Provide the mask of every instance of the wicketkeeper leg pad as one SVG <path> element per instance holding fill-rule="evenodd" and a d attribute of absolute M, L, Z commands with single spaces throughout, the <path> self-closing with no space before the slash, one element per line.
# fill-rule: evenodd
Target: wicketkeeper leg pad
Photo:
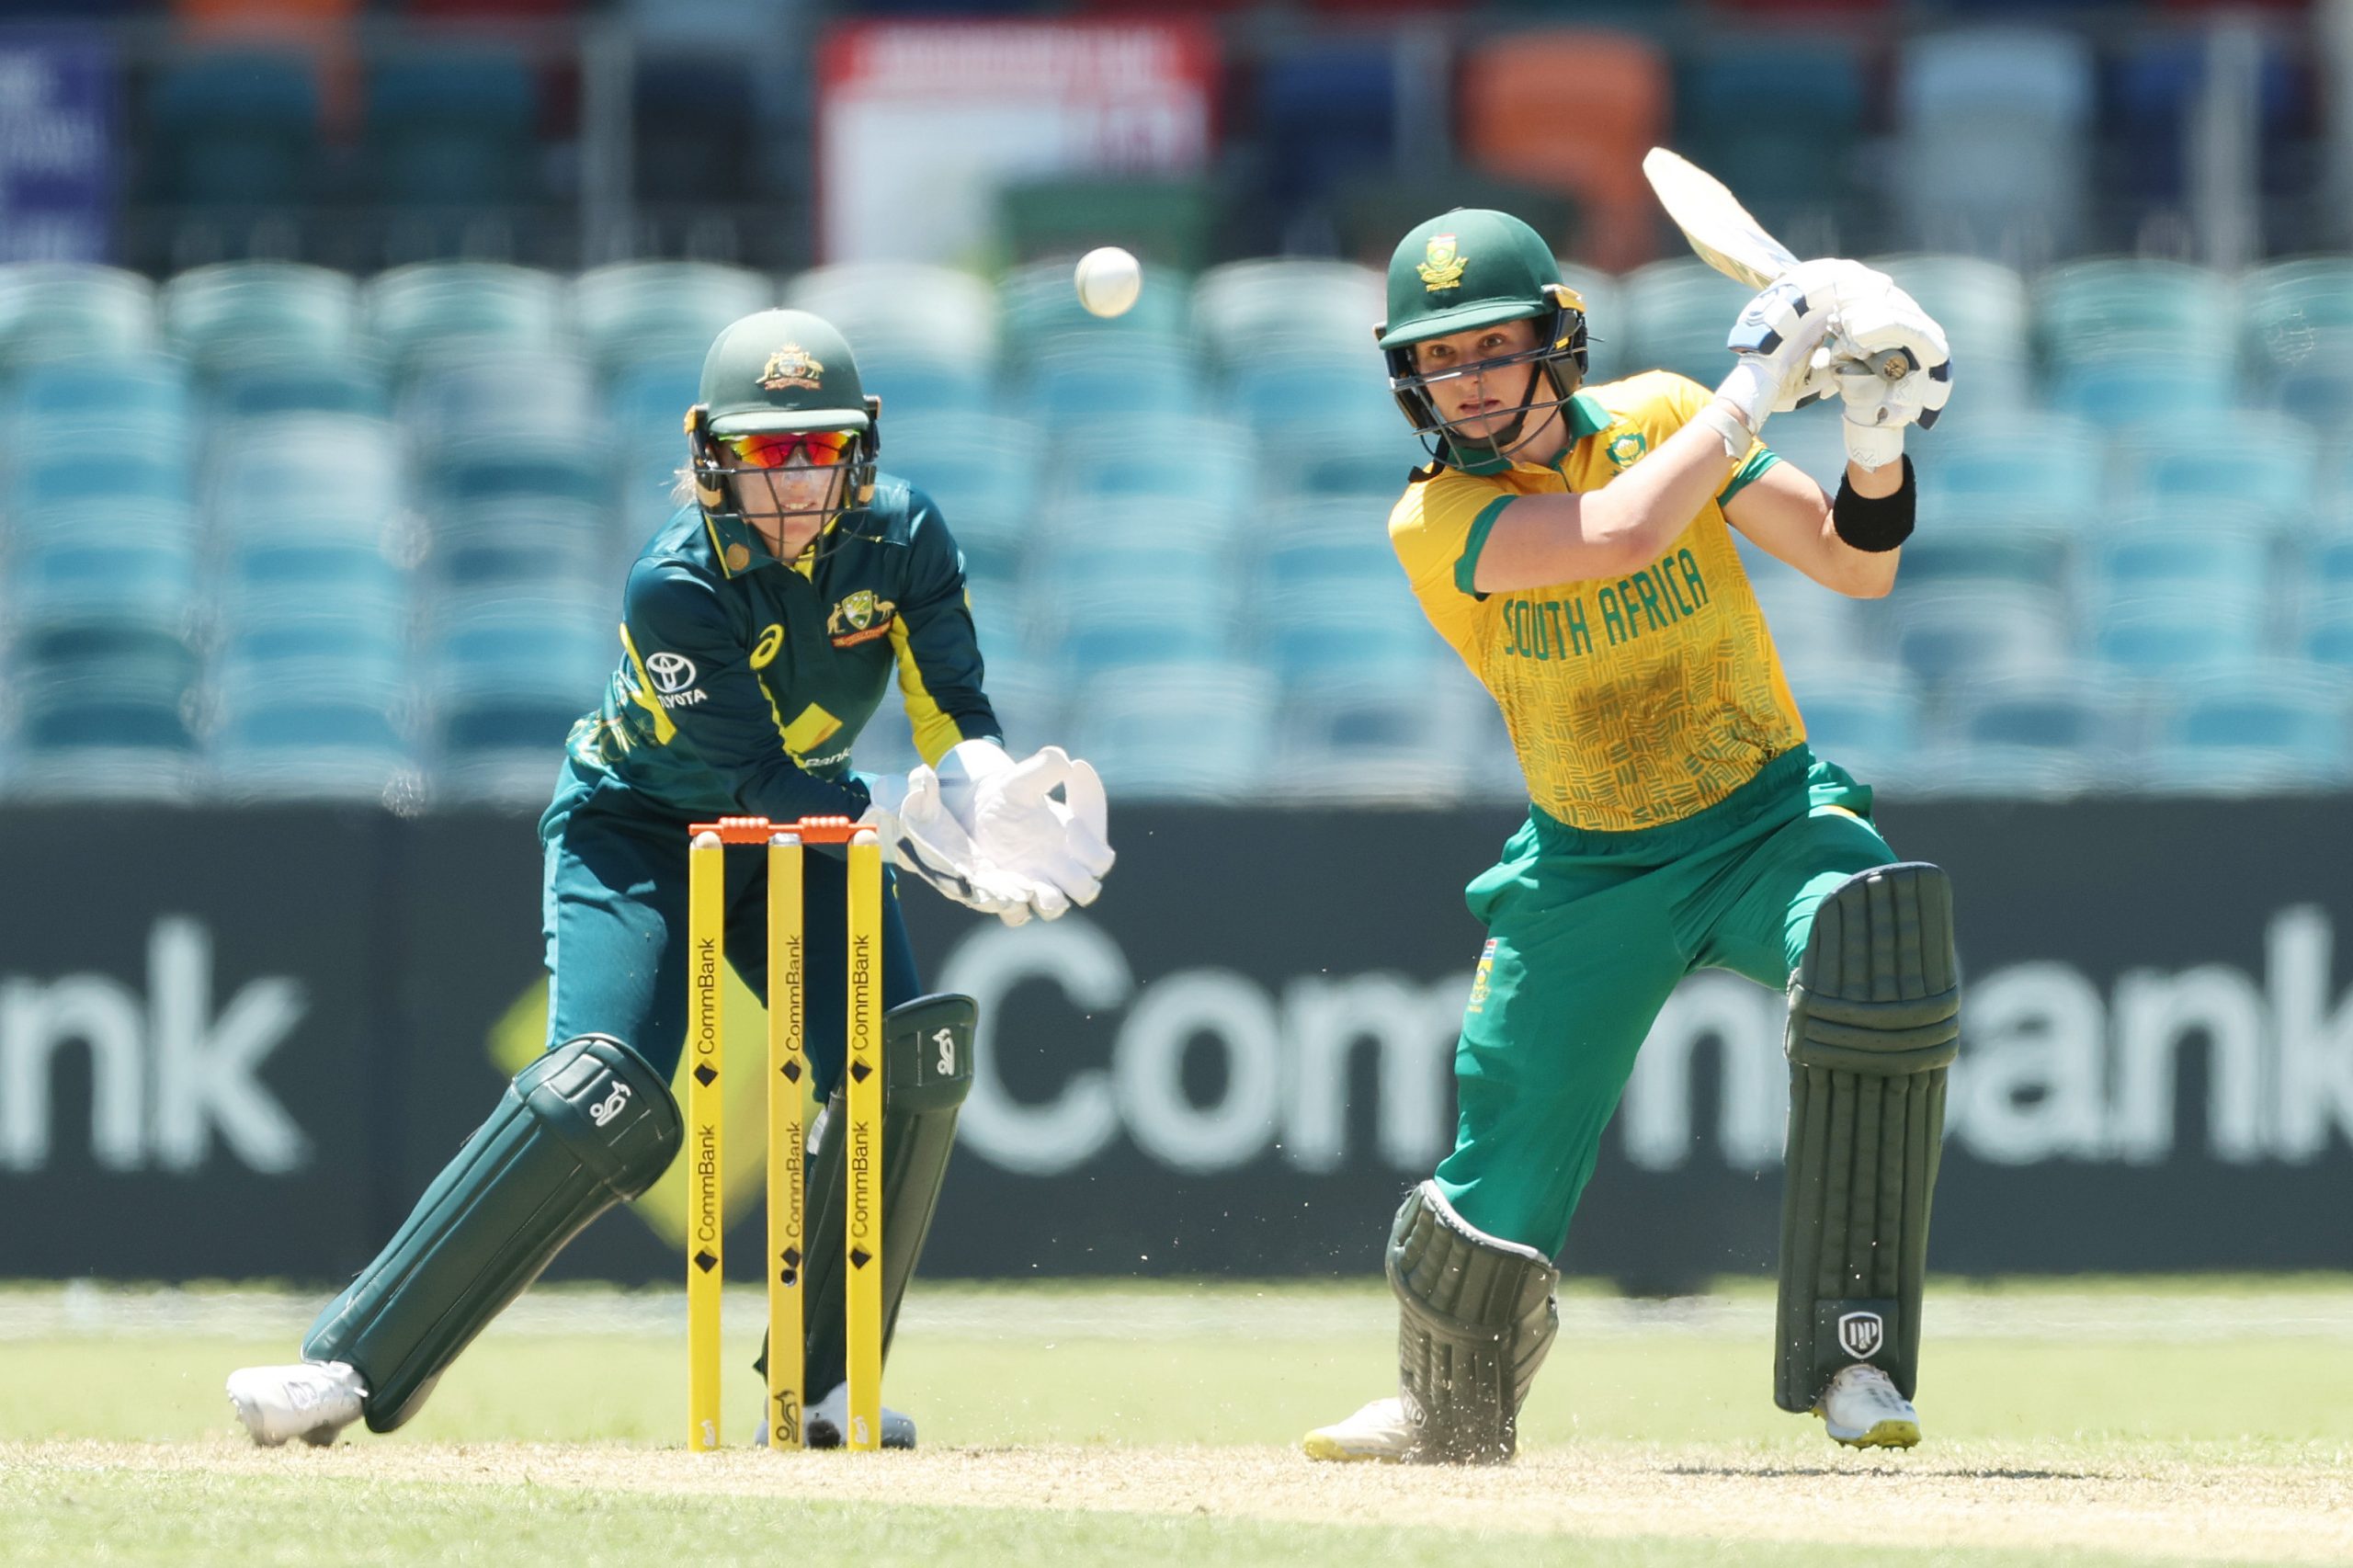
<path fill-rule="evenodd" d="M 884 1112 L 881 1148 L 883 1352 L 886 1361 L 902 1301 L 927 1238 L 951 1153 L 959 1111 L 971 1086 L 977 1003 L 967 995 L 942 994 L 915 998 L 887 1012 L 883 1027 Z M 847 1110 L 842 1092 L 837 1088 L 821 1120 L 808 1164 L 807 1209 L 809 1231 L 805 1275 L 805 1385 L 813 1402 L 847 1378 L 846 1309 Z"/>
<path fill-rule="evenodd" d="M 535 1279 L 563 1245 L 597 1217 L 647 1188 L 671 1163 L 682 1142 L 681 1115 L 667 1086 L 636 1053 L 613 1037 L 591 1034 L 569 1040 L 546 1052 L 515 1078 L 491 1116 L 426 1190 L 391 1243 L 315 1320 L 301 1348 L 306 1360 L 340 1360 L 357 1368 L 367 1386 L 366 1423 L 378 1433 L 396 1428 L 419 1410 L 438 1377 L 481 1330 Z"/>
<path fill-rule="evenodd" d="M 1859 1361 L 1880 1367 L 1908 1400 L 1915 1393 L 1927 1237 L 1940 1148 L 1948 1069 L 1958 1048 L 1960 991 L 1953 946 L 1949 884 L 1942 869 L 1923 862 L 1875 868 L 1848 879 L 1822 902 L 1790 989 L 1786 1050 L 1791 1071 L 1777 1333 L 1776 1401 L 1785 1411 L 1811 1411 L 1837 1370 Z"/>
<path fill-rule="evenodd" d="M 1422 1462 L 1491 1463 L 1509 1460 L 1517 1450 L 1517 1415 L 1557 1333 L 1557 1268 L 1535 1249 L 1489 1235 L 1461 1218 L 1434 1182 L 1425 1181 L 1409 1194 L 1396 1216 L 1386 1255 L 1386 1274 L 1401 1305 L 1399 1392 L 1417 1434 L 1410 1458 Z"/>

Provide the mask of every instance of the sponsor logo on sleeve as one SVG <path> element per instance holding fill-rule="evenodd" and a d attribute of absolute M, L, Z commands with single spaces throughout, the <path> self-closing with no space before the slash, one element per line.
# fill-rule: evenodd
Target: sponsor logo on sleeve
<path fill-rule="evenodd" d="M 648 678 L 653 682 L 657 699 L 665 710 L 700 704 L 708 695 L 698 688 L 699 670 L 694 662 L 686 656 L 666 651 L 658 651 L 647 656 L 645 665 Z"/>

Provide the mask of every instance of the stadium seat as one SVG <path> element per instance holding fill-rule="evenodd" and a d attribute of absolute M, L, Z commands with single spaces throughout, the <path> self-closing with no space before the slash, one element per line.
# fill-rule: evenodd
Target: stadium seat
<path fill-rule="evenodd" d="M 1265 511 L 1252 531 L 1260 592 L 1277 596 L 1330 591 L 1411 593 L 1388 540 L 1381 515 L 1349 501 L 1324 499 L 1292 503 Z"/>
<path fill-rule="evenodd" d="M 2264 509 L 2301 522 L 2310 517 L 2318 505 L 2319 448 L 2306 426 L 2294 418 L 2242 409 L 2228 417 L 2226 439 L 2213 443 L 2186 444 L 2178 430 L 2161 429 L 2120 442 L 2115 453 L 2130 495 L 2180 505 L 2202 500 Z"/>
<path fill-rule="evenodd" d="M 1632 34 L 1597 29 L 1553 28 L 1494 34 L 1472 43 L 1462 57 L 1458 142 L 1470 160 L 1486 172 L 1574 196 L 1586 214 L 1579 256 L 1613 271 L 1636 265 L 1656 254 L 1654 201 L 1639 169 L 1645 150 L 1667 139 L 1671 90 L 1665 53 L 1655 42 Z"/>
<path fill-rule="evenodd" d="M 1979 777 L 1993 775 L 2000 763 L 2033 764 L 2019 770 L 2049 784 L 2063 778 L 2078 788 L 2101 778 L 2117 778 L 2137 740 L 2139 701 L 2131 688 L 2119 685 L 2096 666 L 2069 665 L 2045 674 L 1999 676 L 1961 687 L 1952 695 L 1949 731 L 1965 756 L 1974 757 Z"/>
<path fill-rule="evenodd" d="M 1255 79 L 1256 127 L 1265 145 L 1281 150 L 1267 165 L 1265 195 L 1274 210 L 1288 213 L 1322 203 L 1351 175 L 1389 169 L 1396 161 L 1400 41 L 1392 35 L 1320 37 L 1280 50 L 1260 66 Z"/>
<path fill-rule="evenodd" d="M 2093 653 L 2120 675 L 2174 679 L 2206 668 L 2258 657 L 2264 651 L 2269 628 L 2270 606 L 2262 596 L 2200 590 L 2160 593 L 2147 590 L 2095 609 L 2090 642 Z"/>
<path fill-rule="evenodd" d="M 2187 350 L 2194 355 L 2230 347 L 2236 341 L 2236 289 L 2232 279 L 2210 269 L 2184 263 L 2145 259 L 2105 258 L 2067 263 L 2043 273 L 2034 285 L 2037 332 L 2044 361 L 2056 369 L 2124 353 L 2151 359 Z"/>
<path fill-rule="evenodd" d="M 871 350 L 857 349 L 862 385 L 867 394 L 880 397 L 887 424 L 898 415 L 926 416 L 986 413 L 1004 405 L 1005 392 L 992 370 L 955 362 L 900 346 L 886 345 Z"/>
<path fill-rule="evenodd" d="M 552 447 L 602 452 L 606 446 L 602 405 L 591 363 L 559 346 L 534 351 L 515 347 L 466 356 L 453 347 L 412 379 L 400 401 L 400 420 L 413 440 L 428 455 L 467 441 L 504 440 L 524 449 Z"/>
<path fill-rule="evenodd" d="M 1899 593 L 1921 586 L 1968 583 L 2064 584 L 2071 557 L 2068 529 L 2036 514 L 2014 519 L 1999 512 L 1940 500 L 1923 501 L 1917 531 L 1904 543 L 1900 568 Z"/>
<path fill-rule="evenodd" d="M 1922 501 L 1950 505 L 1953 516 L 1993 521 L 2039 520 L 2086 529 L 2104 521 L 2110 501 L 2104 471 L 2104 433 L 2097 424 L 2057 414 L 2014 411 L 1984 416 L 1948 432 L 1941 424 L 1929 438 L 1935 443 L 1933 459 L 1917 465 Z M 1768 426 L 1768 437 L 1778 436 L 1779 426 Z"/>
<path fill-rule="evenodd" d="M 369 84 L 363 157 L 377 195 L 403 206 L 486 206 L 526 201 L 537 194 L 540 151 L 534 136 L 539 104 L 531 69 L 519 56 L 501 51 L 478 47 L 439 55 L 408 55 L 375 68 Z"/>
<path fill-rule="evenodd" d="M 1379 365 L 1371 351 L 1370 330 L 1386 312 L 1384 281 L 1375 269 L 1347 262 L 1297 258 L 1271 258 L 1233 262 L 1206 270 L 1196 279 L 1191 295 L 1195 333 L 1210 354 L 1230 368 L 1246 368 L 1263 357 L 1305 355 L 1354 361 L 1359 377 Z"/>
<path fill-rule="evenodd" d="M 1917 254 L 1874 257 L 1869 264 L 1887 273 L 1943 326 L 1964 379 L 1965 394 L 1949 406 L 1938 426 L 1939 446 L 1951 425 L 1972 420 L 1978 414 L 2029 404 L 2032 400 L 2034 378 L 2033 310 L 2029 286 L 2018 272 L 2001 263 L 1970 256 Z"/>
<path fill-rule="evenodd" d="M 1685 256 L 1652 263 L 1624 277 L 1618 304 L 1624 319 L 1615 326 L 1621 347 L 1620 367 L 1623 373 L 1657 369 L 1671 369 L 1713 388 L 1732 366 L 1726 342 L 1731 327 L 1754 291 L 1715 271 L 1696 257 Z"/>
<path fill-rule="evenodd" d="M 589 355 L 606 374 L 652 359 L 691 358 L 699 363 L 721 330 L 737 319 L 777 303 L 777 286 L 764 275 L 746 269 L 702 262 L 636 261 L 595 267 L 580 275 L 572 286 L 572 312 Z"/>
<path fill-rule="evenodd" d="M 2338 257 L 2302 257 L 2252 268 L 2240 278 L 2242 346 L 2266 403 L 2329 434 L 2341 434 L 2353 427 L 2353 263 Z"/>
<path fill-rule="evenodd" d="M 565 502 L 601 514 L 610 500 L 614 477 L 611 451 L 600 446 L 524 447 L 509 437 L 477 437 L 457 439 L 436 454 L 426 478 L 426 493 L 438 506 L 457 506 L 496 499 Z"/>
<path fill-rule="evenodd" d="M 1268 353 L 1240 361 L 1229 374 L 1222 409 L 1283 454 L 1296 449 L 1302 439 L 1349 426 L 1385 435 L 1400 423 L 1399 408 L 1372 357 L 1361 349 L 1350 355 Z"/>
<path fill-rule="evenodd" d="M 159 338 L 154 287 L 145 277 L 118 268 L 74 263 L 27 262 L 0 266 L 0 369 L 12 369 L 35 361 L 52 358 L 140 359 L 155 351 Z"/>
<path fill-rule="evenodd" d="M 2158 723 L 2158 739 L 2148 758 L 2149 784 L 2197 792 L 2241 792 L 2341 785 L 2353 777 L 2353 744 L 2348 744 L 2348 692 L 2341 674 L 2298 664 L 2218 669 L 2188 675 L 2168 687 Z"/>
<path fill-rule="evenodd" d="M 1916 684 L 1903 673 L 1857 664 L 1839 670 L 1819 665 L 1791 665 L 1790 676 L 1805 726 L 1808 745 L 1819 756 L 1844 767 L 1865 783 L 1893 782 L 1908 778 L 1917 768 L 1922 738 L 1921 697 Z"/>
<path fill-rule="evenodd" d="M 597 706 L 619 658 L 610 595 L 564 594 L 549 587 L 534 597 L 507 584 L 445 595 L 433 619 L 424 665 L 432 697 L 431 729 L 438 790 L 452 799 L 542 804 L 554 785 L 565 737 L 575 721 Z"/>
<path fill-rule="evenodd" d="M 374 358 L 356 353 L 326 360 L 291 359 L 248 364 L 219 373 L 211 383 L 211 403 L 216 414 L 232 422 L 277 415 L 311 413 L 358 415 L 382 421 L 392 415 L 390 386 L 384 367 Z"/>
<path fill-rule="evenodd" d="M 2066 659 L 2065 607 L 2057 590 L 2009 585 L 1997 591 L 1989 585 L 1973 585 L 1934 592 L 1926 590 L 1901 595 L 1893 601 L 1895 650 L 1902 665 L 1930 685 L 1970 682 L 1994 676 L 2052 669 Z"/>
<path fill-rule="evenodd" d="M 1453 658 L 1404 591 L 1388 599 L 1355 602 L 1319 592 L 1292 592 L 1262 594 L 1256 608 L 1256 644 L 1264 662 L 1290 689 L 1318 682 L 1361 677 L 1411 683 L 1423 678 L 1444 659 Z"/>
<path fill-rule="evenodd" d="M 2077 249 L 2086 189 L 2085 146 L 2095 111 L 2094 62 L 2089 45 L 2074 34 L 2026 27 L 1986 27 L 1918 35 L 1904 42 L 1896 87 L 1898 133 L 1894 159 L 1894 191 L 1913 244 L 2031 265 Z"/>
<path fill-rule="evenodd" d="M 2083 560 L 2087 597 L 2093 605 L 2103 608 L 2121 605 L 2144 595 L 2165 596 L 2208 591 L 2233 600 L 2264 598 L 2272 586 L 2272 540 L 2243 512 L 2196 517 L 2195 520 L 2128 523 L 2111 533 L 2085 543 Z"/>
<path fill-rule="evenodd" d="M 328 533 L 379 543 L 405 491 L 398 428 L 386 422 L 357 415 L 308 413 L 277 415 L 243 421 L 222 433 L 207 485 L 207 510 L 225 538 L 267 537 L 290 525 L 319 535 Z"/>
<path fill-rule="evenodd" d="M 1047 347 L 1032 362 L 1025 391 L 1033 416 L 1053 428 L 1084 419 L 1102 417 L 1185 415 L 1206 412 L 1205 376 L 1200 361 L 1188 350 L 1174 347 L 1154 348 L 1136 342 L 1073 339 Z"/>
<path fill-rule="evenodd" d="M 1281 706 L 1269 782 L 1270 793 L 1305 802 L 1426 806 L 1453 800 L 1467 789 L 1476 750 L 1475 733 L 1483 715 L 1457 686 L 1406 687 L 1374 676 L 1352 680 L 1317 680 L 1288 691 Z"/>
<path fill-rule="evenodd" d="M 1864 125 L 1864 76 L 1855 46 L 1836 37 L 1789 30 L 1777 37 L 1739 36 L 1680 53 L 1675 93 L 1675 147 L 1725 183 L 1768 230 L 1788 238 L 1807 233 L 1840 235 L 1839 254 L 1856 254 L 1856 201 L 1844 176 Z"/>
<path fill-rule="evenodd" d="M 1115 798 L 1132 801 L 1256 799 L 1263 792 L 1275 742 L 1277 685 L 1267 672 L 1252 665 L 1211 662 L 1151 670 L 1121 671 L 1089 679 L 1075 704 L 1067 748 L 1095 764 Z"/>
<path fill-rule="evenodd" d="M 994 370 L 999 356 L 998 302 L 988 280 L 969 272 L 921 263 L 862 262 L 816 267 L 791 278 L 784 290 L 784 304 L 819 315 L 841 332 L 864 367 L 869 356 L 894 351 L 902 356 L 928 356 L 940 365 L 969 372 Z M 1063 292 L 1077 311 L 1068 267 L 1061 267 Z"/>
<path fill-rule="evenodd" d="M 383 802 L 406 781 L 413 790 L 415 768 L 410 749 L 391 715 L 368 703 L 323 698 L 318 700 L 241 703 L 228 706 L 212 744 L 213 792 L 227 801 L 273 801 L 295 798 Z"/>
<path fill-rule="evenodd" d="M 1077 300 L 1071 264 L 1058 260 L 1020 266 L 1005 274 L 998 286 L 998 316 L 1003 364 L 1017 373 L 1033 358 L 1066 339 L 1144 345 L 1148 353 L 1163 345 L 1189 343 L 1192 324 L 1189 290 L 1180 278 L 1152 276 L 1134 306 L 1119 317 L 1105 320 L 1089 315 Z"/>
<path fill-rule="evenodd" d="M 566 332 L 564 287 L 555 276 L 529 268 L 487 262 L 419 262 L 381 273 L 367 286 L 368 319 L 396 374 L 404 376 L 423 359 L 449 347 L 467 356 L 510 347 L 542 352 L 561 345 Z"/>
<path fill-rule="evenodd" d="M 302 363 L 315 371 L 334 368 L 363 352 L 359 287 L 349 275 L 328 268 L 279 262 L 233 262 L 198 267 L 176 275 L 163 288 L 161 301 L 167 335 L 173 346 L 203 371 L 216 373 L 255 364 Z"/>
<path fill-rule="evenodd" d="M 145 98 L 151 131 L 140 144 L 153 161 L 150 176 L 154 197 L 166 204 L 290 209 L 321 195 L 322 119 L 317 61 L 307 54 L 244 51 L 186 58 L 162 67 Z"/>
<path fill-rule="evenodd" d="M 2112 429 L 2140 424 L 2220 422 L 2234 412 L 2240 403 L 2235 358 L 2226 350 L 2178 346 L 2165 352 L 2122 351 L 2057 366 L 2047 394 L 2053 409 Z"/>

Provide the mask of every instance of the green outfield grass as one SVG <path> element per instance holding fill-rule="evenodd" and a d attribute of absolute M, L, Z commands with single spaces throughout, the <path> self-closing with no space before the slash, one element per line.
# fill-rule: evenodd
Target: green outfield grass
<path fill-rule="evenodd" d="M 2353 1562 L 2353 1280 L 2313 1278 L 1943 1288 L 1934 1303 L 1919 1400 L 1928 1442 L 1910 1455 L 1849 1454 L 1770 1404 L 1769 1293 L 1751 1283 L 1688 1302 L 1631 1303 L 1574 1289 L 1563 1300 L 1563 1331 L 1525 1416 L 1523 1463 L 1492 1471 L 1312 1468 L 1294 1452 L 1299 1433 L 1387 1390 L 1394 1334 L 1385 1290 L 1365 1286 L 926 1287 L 907 1309 L 888 1398 L 920 1420 L 925 1449 L 915 1456 L 683 1455 L 683 1299 L 553 1289 L 536 1292 L 475 1346 L 403 1432 L 324 1449 L 254 1450 L 234 1435 L 220 1384 L 235 1365 L 290 1358 L 313 1301 L 299 1292 L 0 1288 L 0 1562 L 299 1562 L 763 1561 L 816 1551 L 850 1562 L 1464 1562 L 1503 1549 L 1510 1561 L 1612 1563 L 1823 1562 L 1827 1550 L 1868 1546 L 1871 1562 Z M 760 1308 L 753 1294 L 731 1298 L 730 1438 L 756 1426 L 759 1392 L 748 1366 Z"/>

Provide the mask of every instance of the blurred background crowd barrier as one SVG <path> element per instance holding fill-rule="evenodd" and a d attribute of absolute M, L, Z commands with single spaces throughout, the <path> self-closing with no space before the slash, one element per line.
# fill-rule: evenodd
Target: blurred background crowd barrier
<path fill-rule="evenodd" d="M 1589 307 L 1597 380 L 1659 365 L 1712 382 L 1741 290 L 1677 251 L 1635 172 L 1654 140 L 1716 169 L 1799 249 L 1875 256 L 1949 326 L 1958 388 L 1948 421 L 1919 441 L 1924 517 L 1892 601 L 1852 604 L 1751 561 L 1816 743 L 1895 792 L 2252 791 L 2337 787 L 2352 777 L 2353 272 L 2332 97 L 2339 10 L 2095 5 L 1216 6 L 867 6 L 664 0 L 601 6 L 190 0 L 169 8 L 97 5 L 0 29 L 0 606 L 15 675 L 0 699 L 0 790 L 16 799 L 343 799 L 413 810 L 544 798 L 565 727 L 600 694 L 624 564 L 663 518 L 701 349 L 733 316 L 782 301 L 835 318 L 885 400 L 885 463 L 935 494 L 966 551 L 993 688 L 1017 741 L 1066 740 L 1130 799 L 1512 800 L 1522 786 L 1492 707 L 1423 623 L 1388 555 L 1381 522 L 1416 454 L 1369 346 L 1392 236 L 1449 203 L 1506 204 L 1549 232 Z M 1115 324 L 1076 311 L 1068 255 L 1115 240 L 1146 257 L 1143 301 Z M 1771 444 L 1826 483 L 1841 463 L 1832 413 L 1777 420 Z M 858 754 L 874 768 L 907 761 L 904 727 L 886 712 Z"/>

